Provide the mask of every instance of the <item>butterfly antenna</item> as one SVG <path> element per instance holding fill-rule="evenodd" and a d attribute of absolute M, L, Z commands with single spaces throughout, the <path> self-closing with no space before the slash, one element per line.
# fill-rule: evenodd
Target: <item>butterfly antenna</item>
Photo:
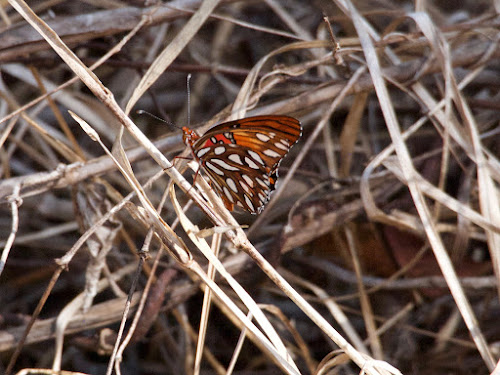
<path fill-rule="evenodd" d="M 180 129 L 182 128 L 178 126 L 173 123 L 172 122 L 159 117 L 147 111 L 143 110 L 138 110 L 135 112 L 139 115 L 147 115 L 153 118 L 169 125 L 175 128 Z"/>
<path fill-rule="evenodd" d="M 187 76 L 187 123 L 189 127 L 190 125 L 191 108 L 190 97 L 190 86 L 191 74 L 190 72 Z"/>

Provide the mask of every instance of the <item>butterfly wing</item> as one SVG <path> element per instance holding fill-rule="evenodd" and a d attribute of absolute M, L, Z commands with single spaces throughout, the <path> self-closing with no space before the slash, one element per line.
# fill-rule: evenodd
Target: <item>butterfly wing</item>
<path fill-rule="evenodd" d="M 256 116 L 228 122 L 217 125 L 210 129 L 194 143 L 194 149 L 203 154 L 203 150 L 207 148 L 222 144 L 236 144 L 258 153 L 264 164 L 272 169 L 277 166 L 293 145 L 297 142 L 301 135 L 302 129 L 300 123 L 297 119 L 288 116 L 274 115 Z"/>
<path fill-rule="evenodd" d="M 300 137 L 302 131 L 299 120 L 286 116 L 256 116 L 220 124 L 210 129 L 192 144 L 193 153 L 209 176 L 216 190 L 223 200 L 227 208 L 232 210 L 235 204 L 252 213 L 259 213 L 267 202 L 274 187 L 278 176 L 277 172 L 280 162 Z"/>
<path fill-rule="evenodd" d="M 267 202 L 274 188 L 277 177 L 276 171 L 272 170 L 261 164 L 253 157 L 256 153 L 247 148 L 232 144 L 227 144 L 222 154 L 216 154 L 213 150 L 206 155 L 201 162 L 212 183 L 212 185 L 223 200 L 226 207 L 231 210 L 236 205 L 252 213 L 259 213 Z"/>

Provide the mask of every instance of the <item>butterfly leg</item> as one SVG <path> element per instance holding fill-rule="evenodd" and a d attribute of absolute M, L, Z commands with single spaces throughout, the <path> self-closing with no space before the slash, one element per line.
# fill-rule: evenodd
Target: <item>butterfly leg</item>
<path fill-rule="evenodd" d="M 190 157 L 175 156 L 172 161 L 172 166 L 164 169 L 165 170 L 167 170 L 173 167 L 175 163 L 173 162 L 177 159 L 192 160 L 194 159 Z"/>
<path fill-rule="evenodd" d="M 194 187 L 197 178 L 199 174 L 201 167 L 201 165 L 199 164 L 197 169 L 193 178 L 193 182 L 192 184 Z"/>

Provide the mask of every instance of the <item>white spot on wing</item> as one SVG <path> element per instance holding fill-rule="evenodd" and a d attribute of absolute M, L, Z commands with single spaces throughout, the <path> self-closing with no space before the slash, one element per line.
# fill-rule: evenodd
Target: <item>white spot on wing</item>
<path fill-rule="evenodd" d="M 240 186 L 244 189 L 246 193 L 250 193 L 250 189 L 246 183 L 242 181 L 240 181 Z"/>
<path fill-rule="evenodd" d="M 232 203 L 234 203 L 234 200 L 230 192 L 225 185 L 223 188 L 224 193 L 228 200 Z"/>
<path fill-rule="evenodd" d="M 228 185 L 230 189 L 236 193 L 238 193 L 238 189 L 236 185 L 236 184 L 233 179 L 229 178 L 227 178 L 226 181 L 227 187 Z"/>
<path fill-rule="evenodd" d="M 205 164 L 206 167 L 210 170 L 219 175 L 223 176 L 224 174 L 224 172 L 218 168 L 213 165 L 212 163 L 207 161 Z"/>
<path fill-rule="evenodd" d="M 266 203 L 268 200 L 267 196 L 261 192 L 259 192 L 258 196 L 260 201 L 263 203 Z"/>
<path fill-rule="evenodd" d="M 233 161 L 233 162 L 238 164 L 243 165 L 243 163 L 241 159 L 240 155 L 236 154 L 230 154 L 228 157 L 229 160 Z"/>
<path fill-rule="evenodd" d="M 258 165 L 252 160 L 248 157 L 245 157 L 245 161 L 249 167 L 253 169 L 258 169 L 256 170 L 260 169 Z"/>
<path fill-rule="evenodd" d="M 277 148 L 282 150 L 286 151 L 290 148 L 282 142 L 276 142 L 275 145 Z"/>
<path fill-rule="evenodd" d="M 232 171 L 238 171 L 239 169 L 239 168 L 232 166 L 227 163 L 224 160 L 213 158 L 210 161 L 211 163 L 216 164 L 221 167 L 227 170 Z"/>
<path fill-rule="evenodd" d="M 255 209 L 250 199 L 247 195 L 244 195 L 245 201 L 247 205 L 250 209 L 250 211 L 254 212 L 255 210 Z"/>
<path fill-rule="evenodd" d="M 267 156 L 274 158 L 280 157 L 282 156 L 278 153 L 270 149 L 267 149 L 262 152 Z"/>
<path fill-rule="evenodd" d="M 204 148 L 203 148 L 197 151 L 196 156 L 199 158 L 203 157 L 206 153 L 210 151 L 210 148 L 208 147 Z"/>
<path fill-rule="evenodd" d="M 261 180 L 263 179 L 257 178 L 256 177 L 256 181 L 262 186 L 267 189 L 269 188 L 269 183 L 266 184 L 266 181 Z"/>
<path fill-rule="evenodd" d="M 243 174 L 242 177 L 245 182 L 252 188 L 253 188 L 254 184 L 253 180 L 247 175 L 245 174 Z"/>
<path fill-rule="evenodd" d="M 220 155 L 224 153 L 226 149 L 223 146 L 219 146 L 214 149 L 214 153 L 217 155 Z"/>
<path fill-rule="evenodd" d="M 270 140 L 270 137 L 262 133 L 256 133 L 256 138 L 263 142 L 266 142 Z"/>
<path fill-rule="evenodd" d="M 254 160 L 263 165 L 265 165 L 264 161 L 261 158 L 258 153 L 252 150 L 248 150 L 248 153 Z"/>

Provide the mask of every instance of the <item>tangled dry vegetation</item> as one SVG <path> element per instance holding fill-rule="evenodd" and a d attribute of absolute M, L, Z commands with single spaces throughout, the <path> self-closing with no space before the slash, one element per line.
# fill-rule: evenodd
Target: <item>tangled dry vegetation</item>
<path fill-rule="evenodd" d="M 499 50 L 499 1 L 398 2 L 384 1 L 260 1 L 176 0 L 166 3 L 136 0 L 22 2 L 11 0 L 2 7 L 0 106 L 0 238 L 2 251 L 0 267 L 0 373 L 12 373 L 157 374 L 358 374 L 499 374 L 500 341 L 499 306 L 500 247 Z M 261 114 L 288 114 L 301 120 L 304 134 L 280 166 L 281 178 L 268 206 L 257 216 L 236 210 L 230 214 L 202 177 L 191 187 L 197 165 L 186 161 L 190 155 L 177 128 L 189 123 L 201 133 L 218 122 Z M 145 110 L 176 125 L 168 125 L 136 110 Z M 186 86 L 187 74 L 191 74 L 189 101 Z"/>

